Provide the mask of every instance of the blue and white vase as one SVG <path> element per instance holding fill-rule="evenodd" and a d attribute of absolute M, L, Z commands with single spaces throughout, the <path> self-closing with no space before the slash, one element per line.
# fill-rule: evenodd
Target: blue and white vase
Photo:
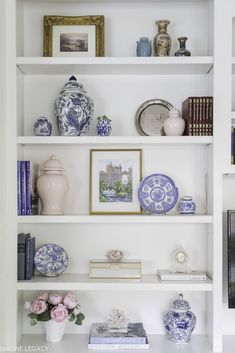
<path fill-rule="evenodd" d="M 100 117 L 97 118 L 97 125 L 96 127 L 97 135 L 102 136 L 108 136 L 110 135 L 112 130 L 111 123 L 111 119 L 107 118 L 104 114 L 104 116 Z"/>
<path fill-rule="evenodd" d="M 181 200 L 179 204 L 180 215 L 181 214 L 195 214 L 196 209 L 196 205 L 193 201 L 191 196 L 184 196 Z"/>
<path fill-rule="evenodd" d="M 74 136 L 87 135 L 89 130 L 94 110 L 94 104 L 92 99 L 87 96 L 86 92 L 83 87 L 83 85 L 77 82 L 76 78 L 73 75 L 65 85 L 61 91 L 55 103 L 55 113 L 57 120 L 58 127 L 60 135 L 67 136 Z"/>
<path fill-rule="evenodd" d="M 151 56 L 152 50 L 151 41 L 146 37 L 140 37 L 140 39 L 137 43 L 136 53 L 138 57 L 142 57 Z"/>
<path fill-rule="evenodd" d="M 50 136 L 52 132 L 52 125 L 48 120 L 46 117 L 39 117 L 34 124 L 34 131 L 36 136 Z"/>
<path fill-rule="evenodd" d="M 174 342 L 181 343 L 186 343 L 190 341 L 192 333 L 195 327 L 196 323 L 196 317 L 194 313 L 190 311 L 190 307 L 188 302 L 183 299 L 183 295 L 179 293 L 179 298 L 173 302 L 171 309 L 164 315 L 163 320 L 164 325 L 168 336 L 168 339 Z"/>

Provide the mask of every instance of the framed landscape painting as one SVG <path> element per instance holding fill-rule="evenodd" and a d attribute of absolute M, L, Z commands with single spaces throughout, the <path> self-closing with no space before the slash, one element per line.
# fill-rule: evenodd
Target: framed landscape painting
<path fill-rule="evenodd" d="M 137 195 L 138 187 L 142 177 L 142 150 L 138 149 L 95 149 L 90 151 L 90 214 L 141 214 L 141 210 Z"/>
<path fill-rule="evenodd" d="M 63 57 L 87 57 L 104 56 L 104 18 L 103 14 L 98 16 L 44 16 L 44 56 Z"/>

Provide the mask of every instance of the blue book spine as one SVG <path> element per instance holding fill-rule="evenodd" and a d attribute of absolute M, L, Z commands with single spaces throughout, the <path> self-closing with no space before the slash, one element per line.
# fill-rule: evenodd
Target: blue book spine
<path fill-rule="evenodd" d="M 27 280 L 31 280 L 34 275 L 34 265 L 35 247 L 35 237 L 31 238 L 26 239 L 26 243 L 25 258 L 25 279 Z"/>
<path fill-rule="evenodd" d="M 26 167 L 26 215 L 30 215 L 32 214 L 31 205 L 31 201 L 30 184 L 30 161 L 25 161 Z"/>
<path fill-rule="evenodd" d="M 17 161 L 17 214 L 20 215 L 21 215 L 21 161 Z"/>
<path fill-rule="evenodd" d="M 25 161 L 21 161 L 21 215 L 26 215 L 26 165 Z"/>

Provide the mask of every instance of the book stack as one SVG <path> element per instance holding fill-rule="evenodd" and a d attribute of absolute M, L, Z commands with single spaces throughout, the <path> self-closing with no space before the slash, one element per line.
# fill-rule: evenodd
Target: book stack
<path fill-rule="evenodd" d="M 185 120 L 186 124 L 185 128 L 184 135 L 195 136 L 200 136 L 213 135 L 213 97 L 189 97 L 182 103 L 182 118 Z"/>
<path fill-rule="evenodd" d="M 35 245 L 35 237 L 31 237 L 29 232 L 28 234 L 27 234 L 22 233 L 18 234 L 18 272 L 17 270 L 18 276 L 18 280 L 31 280 L 34 275 L 34 267 Z"/>
<path fill-rule="evenodd" d="M 114 279 L 141 279 L 141 260 L 129 260 L 115 261 L 111 261 L 104 259 L 100 260 L 90 260 L 89 273 L 89 277 L 99 279 L 105 278 Z"/>
<path fill-rule="evenodd" d="M 127 333 L 110 333 L 107 323 L 94 323 L 92 326 L 90 335 L 89 339 L 88 348 L 96 350 L 103 350 L 108 349 L 106 350 L 121 349 L 119 350 L 129 349 L 133 350 L 136 349 L 141 350 L 149 348 L 148 340 L 142 323 L 128 323 Z"/>
<path fill-rule="evenodd" d="M 203 281 L 207 280 L 207 274 L 203 272 L 196 271 L 192 271 L 188 273 L 184 272 L 185 273 L 179 272 L 172 273 L 168 270 L 158 270 L 158 274 L 159 278 L 163 281 Z"/>
<path fill-rule="evenodd" d="M 38 164 L 30 161 L 17 161 L 17 203 L 18 215 L 27 215 L 36 214 L 33 211 L 33 199 L 38 198 L 36 187 L 36 182 L 38 175 L 39 168 Z"/>

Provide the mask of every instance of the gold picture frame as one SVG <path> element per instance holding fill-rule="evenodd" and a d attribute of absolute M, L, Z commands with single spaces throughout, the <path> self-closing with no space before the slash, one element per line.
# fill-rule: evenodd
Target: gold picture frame
<path fill-rule="evenodd" d="M 76 28 L 80 26 L 88 26 L 92 27 L 95 26 L 95 32 L 94 36 L 95 46 L 95 56 L 100 57 L 104 56 L 104 15 L 98 15 L 94 16 L 44 16 L 43 23 L 44 23 L 43 52 L 44 57 L 49 57 L 56 56 L 53 53 L 53 26 L 77 26 Z"/>
<path fill-rule="evenodd" d="M 142 177 L 142 149 L 90 149 L 90 208 L 89 210 L 91 215 L 140 215 L 142 212 L 138 199 L 138 187 Z M 116 166 L 112 164 L 113 161 L 118 162 L 118 167 L 121 167 L 120 172 L 122 176 L 125 174 L 125 184 L 122 178 L 122 185 L 127 185 L 130 181 L 129 190 L 128 192 L 126 188 L 122 193 L 116 194 L 116 199 L 112 201 L 111 197 L 115 198 L 115 194 L 108 195 L 108 191 L 115 190 L 114 185 L 114 181 L 112 178 L 112 185 L 104 185 L 104 189 L 102 196 L 101 194 L 101 187 L 100 183 L 104 181 L 100 174 L 103 173 L 104 177 L 108 178 L 105 174 L 110 166 L 115 168 Z M 104 196 L 104 191 L 107 191 L 106 196 L 109 199 L 104 201 L 101 197 Z M 122 167 L 127 168 L 129 169 L 122 171 Z M 105 166 L 107 170 L 103 170 Z"/>

